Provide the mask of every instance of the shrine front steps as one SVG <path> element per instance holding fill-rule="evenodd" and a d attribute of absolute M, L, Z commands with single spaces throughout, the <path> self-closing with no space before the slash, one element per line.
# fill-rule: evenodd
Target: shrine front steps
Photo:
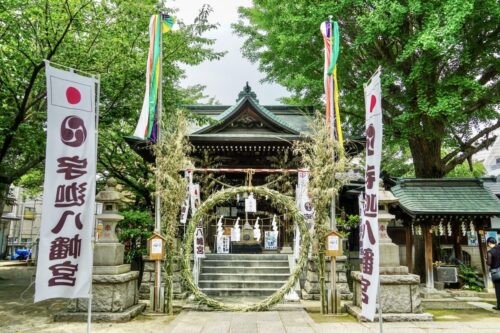
<path fill-rule="evenodd" d="M 290 271 L 287 255 L 273 254 L 207 254 L 201 265 L 201 273 L 199 279 L 199 286 L 201 290 L 209 296 L 220 297 L 255 297 L 268 296 L 272 294 L 282 286 L 288 279 L 290 275 Z"/>

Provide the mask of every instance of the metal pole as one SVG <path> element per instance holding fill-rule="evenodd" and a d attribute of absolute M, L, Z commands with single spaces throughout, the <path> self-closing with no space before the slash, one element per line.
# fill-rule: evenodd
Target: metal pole
<path fill-rule="evenodd" d="M 162 111 L 162 93 L 163 73 L 162 58 L 163 54 L 162 49 L 162 44 L 163 40 L 162 33 L 162 15 L 161 10 L 157 18 L 161 21 L 157 24 L 159 27 L 160 40 L 160 49 L 159 64 L 160 68 L 159 75 L 158 100 L 157 127 L 158 142 L 162 141 L 161 140 L 161 133 Z M 155 260 L 155 279 L 154 300 L 153 309 L 157 311 L 161 310 L 160 301 L 161 279 L 161 260 Z M 155 215 L 155 232 L 161 235 L 161 202 L 159 193 L 159 189 L 160 185 L 157 178 L 156 182 Z"/>
<path fill-rule="evenodd" d="M 382 310 L 382 306 L 381 299 L 380 294 L 381 296 L 381 290 L 380 277 L 379 275 L 378 289 L 378 293 L 377 297 L 378 301 L 378 305 L 379 323 L 379 332 L 382 333 L 383 333 L 383 327 Z"/>
<path fill-rule="evenodd" d="M 96 103 L 95 110 L 96 108 L 95 125 L 95 134 L 94 132 L 95 138 L 95 160 L 97 163 L 97 155 L 98 137 L 99 115 L 100 93 L 100 75 L 98 75 L 96 84 L 97 88 L 96 97 Z M 87 333 L 91 332 L 92 294 L 92 274 L 90 280 L 88 303 L 87 324 Z M 91 259 L 92 263 L 91 264 L 91 268 L 93 265 L 93 255 L 95 243 L 95 223 L 98 221 L 94 218 L 94 234 L 92 238 L 92 244 L 91 248 L 92 252 Z M 93 203 L 93 211 L 95 217 L 95 213 L 96 215 L 95 200 Z M 92 77 L 95 79 L 95 76 Z"/>

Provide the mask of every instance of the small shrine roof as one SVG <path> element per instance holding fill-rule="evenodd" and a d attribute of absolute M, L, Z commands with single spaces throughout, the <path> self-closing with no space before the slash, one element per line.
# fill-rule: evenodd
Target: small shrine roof
<path fill-rule="evenodd" d="M 390 188 L 392 192 L 399 200 L 399 204 L 402 209 L 411 216 L 424 215 L 481 215 L 485 216 L 500 215 L 500 202 L 484 183 L 482 179 L 450 178 L 442 179 L 400 179 L 395 187 Z"/>
<path fill-rule="evenodd" d="M 500 197 L 500 182 L 497 181 L 496 177 L 486 177 L 481 179 L 484 181 L 484 186 L 489 189 L 492 193 L 498 197 L 499 195 Z"/>

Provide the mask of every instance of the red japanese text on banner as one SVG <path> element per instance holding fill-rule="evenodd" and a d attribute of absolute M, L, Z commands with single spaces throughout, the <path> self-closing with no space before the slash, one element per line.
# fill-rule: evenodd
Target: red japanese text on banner
<path fill-rule="evenodd" d="M 91 239 L 94 225 L 96 145 L 95 134 L 95 87 L 98 80 L 52 67 L 46 62 L 47 100 L 47 137 L 42 217 L 40 232 L 40 245 L 37 266 L 35 290 L 35 302 L 51 298 L 88 298 L 92 274 L 92 256 Z"/>
<path fill-rule="evenodd" d="M 366 113 L 366 157 L 365 180 L 365 190 L 362 225 L 362 270 L 361 291 L 362 315 L 369 320 L 373 320 L 375 315 L 376 307 L 377 295 L 379 284 L 379 251 L 378 212 L 378 196 L 382 141 L 382 119 L 381 94 L 380 71 L 378 70 L 364 89 Z"/>

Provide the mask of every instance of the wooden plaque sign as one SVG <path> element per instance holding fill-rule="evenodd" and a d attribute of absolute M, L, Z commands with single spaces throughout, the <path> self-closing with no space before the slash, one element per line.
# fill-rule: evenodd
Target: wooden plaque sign
<path fill-rule="evenodd" d="M 165 238 L 159 234 L 158 233 L 154 233 L 148 240 L 148 245 L 149 259 L 152 260 L 161 260 L 164 258 L 165 254 Z"/>
<path fill-rule="evenodd" d="M 337 232 L 336 231 L 332 231 L 326 236 L 325 240 L 326 244 L 325 245 L 325 250 L 326 248 L 325 255 L 328 256 L 333 257 L 340 256 L 343 254 L 342 245 L 342 239 L 341 235 Z"/>

